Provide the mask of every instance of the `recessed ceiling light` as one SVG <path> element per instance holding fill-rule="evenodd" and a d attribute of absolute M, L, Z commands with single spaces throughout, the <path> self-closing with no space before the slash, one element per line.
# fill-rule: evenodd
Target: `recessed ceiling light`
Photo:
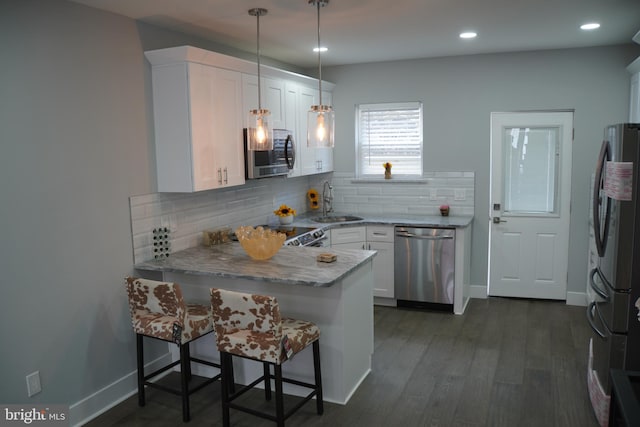
<path fill-rule="evenodd" d="M 592 22 L 594 23 L 587 23 L 580 26 L 581 29 L 584 30 L 592 30 L 597 29 L 601 26 L 600 25 L 599 23 Z"/>
<path fill-rule="evenodd" d="M 477 33 L 473 32 L 464 32 L 460 34 L 459 37 L 465 39 L 472 39 L 476 37 L 477 37 Z"/>
<path fill-rule="evenodd" d="M 328 48 L 326 47 L 319 47 L 321 48 L 316 47 L 312 50 L 315 52 L 319 52 L 317 51 L 324 52 L 328 51 Z"/>

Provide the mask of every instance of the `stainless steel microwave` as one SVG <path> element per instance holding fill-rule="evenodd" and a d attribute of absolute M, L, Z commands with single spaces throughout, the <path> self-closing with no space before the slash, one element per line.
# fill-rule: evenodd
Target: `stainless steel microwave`
<path fill-rule="evenodd" d="M 283 129 L 273 129 L 273 150 L 259 151 L 248 150 L 247 143 L 247 129 L 244 129 L 244 137 L 246 176 L 247 179 L 255 179 L 283 175 L 287 175 L 294 166 L 295 160 L 295 146 L 291 131 Z"/>

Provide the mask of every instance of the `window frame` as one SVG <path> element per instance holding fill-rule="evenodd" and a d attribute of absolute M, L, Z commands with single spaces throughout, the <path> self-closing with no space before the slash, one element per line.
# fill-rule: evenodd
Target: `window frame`
<path fill-rule="evenodd" d="M 417 124 L 416 128 L 418 132 L 419 146 L 419 172 L 415 173 L 400 173 L 392 171 L 394 177 L 399 177 L 409 179 L 422 179 L 424 171 L 424 120 L 423 103 L 420 101 L 405 101 L 403 102 L 393 102 L 361 103 L 355 105 L 355 176 L 359 179 L 364 179 L 382 177 L 384 172 L 381 164 L 385 161 L 389 161 L 393 164 L 395 159 L 386 159 L 380 162 L 380 173 L 369 173 L 365 174 L 363 164 L 364 155 L 363 150 L 365 146 L 362 141 L 361 134 L 361 126 L 362 122 L 361 113 L 369 111 L 374 111 L 379 112 L 399 110 L 417 110 L 418 114 Z"/>

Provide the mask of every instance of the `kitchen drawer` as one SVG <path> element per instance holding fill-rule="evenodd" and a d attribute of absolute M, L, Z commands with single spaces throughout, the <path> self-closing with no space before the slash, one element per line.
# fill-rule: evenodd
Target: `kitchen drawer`
<path fill-rule="evenodd" d="M 366 238 L 367 242 L 385 242 L 394 243 L 394 226 L 366 226 Z"/>
<path fill-rule="evenodd" d="M 331 229 L 331 241 L 332 245 L 357 242 L 364 243 L 366 240 L 366 227 L 360 226 L 358 227 L 343 227 Z"/>

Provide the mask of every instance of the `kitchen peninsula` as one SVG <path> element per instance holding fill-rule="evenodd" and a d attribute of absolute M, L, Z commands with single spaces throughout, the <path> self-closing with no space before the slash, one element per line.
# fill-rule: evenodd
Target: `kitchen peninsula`
<path fill-rule="evenodd" d="M 194 247 L 174 253 L 169 257 L 159 261 L 148 261 L 134 265 L 143 277 L 180 283 L 186 300 L 208 300 L 210 287 L 271 295 L 277 297 L 283 316 L 303 319 L 315 322 L 321 330 L 320 345 L 324 399 L 330 402 L 345 404 L 370 371 L 373 351 L 373 278 L 372 261 L 376 251 L 330 249 L 338 258 L 333 264 L 315 261 L 318 254 L 327 252 L 327 248 L 295 247 L 284 247 L 268 261 L 255 261 L 246 254 L 237 242 L 207 247 Z M 287 374 L 305 381 L 313 380 L 311 352 L 302 352 L 282 367 Z M 236 381 L 245 384 L 258 377 L 263 369 L 259 364 L 234 359 Z M 211 340 L 200 340 L 192 345 L 191 354 L 213 360 L 219 360 L 213 336 Z M 285 393 L 302 394 L 293 386 L 285 384 Z M 194 374 L 210 375 L 214 372 L 206 369 L 199 371 L 194 367 Z M 177 350 L 170 344 L 173 356 L 177 361 Z"/>

